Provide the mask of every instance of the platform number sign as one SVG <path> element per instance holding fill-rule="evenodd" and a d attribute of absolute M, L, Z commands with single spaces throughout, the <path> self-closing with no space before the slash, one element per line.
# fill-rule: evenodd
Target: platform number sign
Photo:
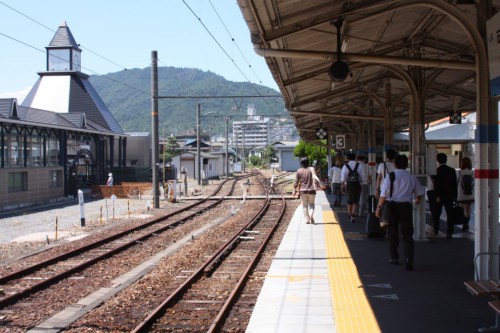
<path fill-rule="evenodd" d="M 326 138 L 327 136 L 327 130 L 323 128 L 316 128 L 315 135 L 316 133 L 316 138 L 322 140 Z"/>
<path fill-rule="evenodd" d="M 346 148 L 345 135 L 346 134 L 338 134 L 340 135 L 336 135 L 336 149 L 344 149 Z"/>

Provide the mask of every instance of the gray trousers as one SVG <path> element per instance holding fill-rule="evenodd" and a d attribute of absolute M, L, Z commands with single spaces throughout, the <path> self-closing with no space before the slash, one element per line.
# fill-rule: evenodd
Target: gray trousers
<path fill-rule="evenodd" d="M 369 194 L 369 185 L 367 184 L 363 185 L 361 185 L 361 190 L 360 199 L 358 205 L 359 209 L 358 210 L 358 216 L 362 216 L 366 212 L 367 206 L 367 202 Z"/>

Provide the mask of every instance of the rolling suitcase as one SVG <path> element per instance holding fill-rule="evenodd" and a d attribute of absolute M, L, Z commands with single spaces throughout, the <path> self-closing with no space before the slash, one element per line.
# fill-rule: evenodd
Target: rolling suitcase
<path fill-rule="evenodd" d="M 366 229 L 366 233 L 368 238 L 382 238 L 386 235 L 385 234 L 384 230 L 382 229 L 380 225 L 379 218 L 377 218 L 375 214 L 376 200 L 375 196 L 369 196 L 368 201 L 368 210 L 369 212 L 367 218 Z"/>

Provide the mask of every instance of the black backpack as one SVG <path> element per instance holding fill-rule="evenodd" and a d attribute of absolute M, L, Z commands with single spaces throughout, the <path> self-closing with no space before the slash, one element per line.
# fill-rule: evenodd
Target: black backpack
<path fill-rule="evenodd" d="M 466 175 L 462 175 L 461 180 L 461 187 L 465 195 L 469 195 L 473 194 L 474 180 L 472 176 L 473 175 L 467 174 Z"/>
<path fill-rule="evenodd" d="M 346 166 L 348 168 L 349 172 L 347 176 L 347 182 L 350 183 L 359 183 L 360 181 L 360 177 L 358 172 L 357 171 L 357 170 L 359 163 L 356 163 L 354 170 L 353 168 L 352 170 L 348 163 Z"/>

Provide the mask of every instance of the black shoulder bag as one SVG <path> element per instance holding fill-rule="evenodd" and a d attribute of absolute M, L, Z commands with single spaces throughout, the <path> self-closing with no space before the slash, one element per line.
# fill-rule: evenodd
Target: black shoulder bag
<path fill-rule="evenodd" d="M 383 208 L 382 206 L 382 211 L 380 219 L 380 224 L 381 228 L 388 227 L 392 219 L 391 217 L 392 213 L 391 210 L 392 208 L 391 201 L 385 200 Z M 392 200 L 393 190 L 393 184 L 395 179 L 395 175 L 394 171 L 389 173 L 390 183 L 390 197 Z"/>

